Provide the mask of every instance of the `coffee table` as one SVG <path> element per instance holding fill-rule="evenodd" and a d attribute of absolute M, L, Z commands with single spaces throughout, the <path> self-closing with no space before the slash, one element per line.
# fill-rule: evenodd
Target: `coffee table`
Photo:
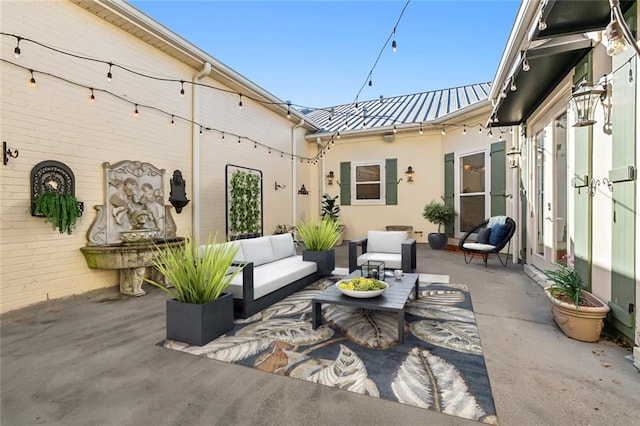
<path fill-rule="evenodd" d="M 344 295 L 335 285 L 332 286 L 312 299 L 312 325 L 313 329 L 317 329 L 322 323 L 321 307 L 322 303 L 329 303 L 337 305 L 349 306 L 367 309 L 394 312 L 397 314 L 398 327 L 398 341 L 401 345 L 404 341 L 404 311 L 405 305 L 412 290 L 414 291 L 416 300 L 419 298 L 419 274 L 405 273 L 400 281 L 393 277 L 385 277 L 385 280 L 389 285 L 387 289 L 382 295 L 371 298 L 356 298 Z M 355 271 L 343 278 L 345 280 L 360 276 L 360 271 Z"/>

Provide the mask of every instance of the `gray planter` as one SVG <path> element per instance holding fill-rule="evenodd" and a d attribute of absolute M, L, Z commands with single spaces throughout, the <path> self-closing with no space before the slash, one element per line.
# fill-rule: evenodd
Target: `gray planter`
<path fill-rule="evenodd" d="M 187 343 L 191 345 L 203 346 L 218 337 L 232 330 L 234 326 L 233 297 L 232 293 L 225 293 L 217 299 L 207 304 L 193 304 L 180 302 L 174 299 L 167 300 L 166 309 L 166 319 L 167 339 Z"/>
<path fill-rule="evenodd" d="M 431 248 L 435 250 L 442 250 L 446 248 L 448 240 L 448 236 L 444 233 L 428 233 L 428 242 Z"/>
<path fill-rule="evenodd" d="M 302 254 L 305 261 L 312 261 L 317 263 L 317 273 L 321 276 L 330 276 L 335 268 L 335 251 L 336 250 L 332 249 L 328 251 L 318 251 L 304 250 Z"/>

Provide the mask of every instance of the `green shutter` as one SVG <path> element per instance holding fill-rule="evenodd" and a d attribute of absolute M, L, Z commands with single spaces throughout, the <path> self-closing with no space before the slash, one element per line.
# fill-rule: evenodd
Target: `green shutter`
<path fill-rule="evenodd" d="M 613 58 L 614 69 L 623 68 L 618 72 L 614 73 L 611 87 L 615 94 L 612 98 L 612 167 L 607 178 L 613 183 L 613 190 L 610 194 L 613 202 L 611 254 L 612 270 L 611 283 L 612 283 L 610 304 L 615 328 L 630 339 L 634 340 L 634 313 L 630 311 L 630 304 L 635 304 L 635 278 L 637 273 L 635 264 L 637 231 L 635 225 L 637 172 L 635 138 L 636 124 L 636 85 L 637 77 L 629 81 L 629 75 L 637 76 L 637 59 L 630 57 L 632 52 L 626 52 Z"/>
<path fill-rule="evenodd" d="M 575 132 L 575 144 L 573 148 L 575 161 L 574 168 L 574 175 L 580 179 L 574 179 L 574 212 L 573 253 L 575 262 L 574 267 L 584 282 L 590 286 L 591 280 L 591 233 L 592 211 L 592 198 L 587 192 L 586 187 L 592 176 L 591 161 L 593 130 L 591 126 L 573 128 Z M 576 86 L 582 79 L 592 82 L 592 54 L 588 53 L 575 68 L 575 72 L 573 82 Z M 585 182 L 581 180 L 587 175 Z"/>
<path fill-rule="evenodd" d="M 350 162 L 340 162 L 340 203 L 343 205 L 351 205 L 351 166 Z"/>
<path fill-rule="evenodd" d="M 454 206 L 455 189 L 454 188 L 454 153 L 447 153 L 444 157 L 444 204 L 453 208 Z M 454 224 L 450 223 L 445 226 L 445 233 L 450 237 L 454 237 Z"/>
<path fill-rule="evenodd" d="M 506 172 L 505 141 L 500 141 L 495 143 L 491 144 L 490 160 L 491 164 L 491 187 L 490 191 L 491 211 L 491 216 L 506 215 Z"/>
<path fill-rule="evenodd" d="M 397 205 L 397 188 L 398 184 L 397 169 L 397 159 L 385 159 L 385 171 L 386 181 L 385 183 L 386 205 Z"/>

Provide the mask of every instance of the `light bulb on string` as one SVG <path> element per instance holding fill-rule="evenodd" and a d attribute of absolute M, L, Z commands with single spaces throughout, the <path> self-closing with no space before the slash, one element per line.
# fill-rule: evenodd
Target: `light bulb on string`
<path fill-rule="evenodd" d="M 393 126 L 393 133 L 396 134 L 397 134 L 397 128 L 395 123 Z"/>
<path fill-rule="evenodd" d="M 538 29 L 539 31 L 543 31 L 547 28 L 547 24 L 544 18 L 540 17 L 539 20 L 538 25 Z"/>
<path fill-rule="evenodd" d="M 185 93 L 184 86 L 184 80 L 182 80 L 180 81 L 181 85 L 180 96 L 183 97 L 184 97 Z"/>
<path fill-rule="evenodd" d="M 287 119 L 290 119 L 291 117 L 291 113 L 290 109 L 291 103 L 290 101 L 287 101 Z"/>
<path fill-rule="evenodd" d="M 136 117 L 140 116 L 139 115 L 138 104 L 135 104 L 134 115 Z"/>
<path fill-rule="evenodd" d="M 493 136 L 492 130 L 490 129 L 488 133 L 488 137 L 492 138 Z"/>
<path fill-rule="evenodd" d="M 511 91 L 516 91 L 517 89 L 516 83 L 515 82 L 515 78 L 512 78 L 510 88 Z"/>
<path fill-rule="evenodd" d="M 483 127 L 481 124 L 478 130 L 478 133 L 481 134 L 482 134 Z"/>
<path fill-rule="evenodd" d="M 280 158 L 281 158 L 285 157 L 283 156 L 283 152 L 280 153 Z"/>
<path fill-rule="evenodd" d="M 397 44 L 395 38 L 392 41 L 391 48 L 392 46 L 392 51 L 395 52 L 397 51 Z M 396 32 L 396 27 L 394 27 L 392 33 L 394 37 Z"/>
<path fill-rule="evenodd" d="M 340 132 L 338 131 L 336 136 L 338 140 L 339 139 L 341 138 Z"/>
<path fill-rule="evenodd" d="M 506 91 L 503 90 L 500 95 L 501 98 L 503 99 L 507 97 L 507 95 Z"/>
<path fill-rule="evenodd" d="M 524 56 L 522 64 L 522 69 L 524 72 L 528 72 L 530 69 L 530 65 L 526 56 L 526 52 L 523 52 L 523 56 Z"/>
<path fill-rule="evenodd" d="M 493 118 L 493 122 L 496 123 L 499 121 L 497 114 L 498 113 L 494 114 Z"/>
<path fill-rule="evenodd" d="M 89 102 L 93 104 L 94 102 L 95 104 L 95 97 L 93 88 L 90 88 L 90 92 L 91 92 L 89 99 Z"/>
<path fill-rule="evenodd" d="M 257 149 L 257 144 L 258 143 L 254 142 L 254 149 Z"/>
<path fill-rule="evenodd" d="M 421 121 L 419 129 L 419 134 L 422 135 L 423 133 L 423 125 Z"/>
<path fill-rule="evenodd" d="M 110 62 L 108 63 L 109 67 L 107 74 L 107 81 L 110 82 L 111 82 L 113 77 L 112 74 L 112 68 L 113 64 Z"/>
<path fill-rule="evenodd" d="M 34 72 L 33 70 L 29 70 L 31 75 L 30 81 L 29 82 L 29 86 L 32 87 L 36 87 L 36 81 L 34 76 Z"/>
<path fill-rule="evenodd" d="M 444 124 L 442 127 L 441 133 L 444 137 L 446 134 L 446 132 Z"/>
<path fill-rule="evenodd" d="M 372 80 L 370 75 L 369 77 L 368 86 L 371 87 L 372 87 Z"/>
<path fill-rule="evenodd" d="M 17 43 L 15 48 L 14 49 L 14 56 L 17 60 L 19 58 L 21 54 L 21 50 L 19 46 L 20 42 L 22 38 L 21 37 L 17 37 Z"/>
<path fill-rule="evenodd" d="M 271 148 L 269 148 L 268 153 L 270 156 L 272 153 L 272 152 Z"/>
<path fill-rule="evenodd" d="M 224 140 L 225 138 L 225 132 L 222 132 L 222 136 L 221 139 Z"/>
<path fill-rule="evenodd" d="M 239 135 L 238 138 L 238 142 L 236 143 L 241 144 L 241 139 Z"/>
<path fill-rule="evenodd" d="M 175 115 L 171 115 L 171 123 L 170 121 L 171 126 L 174 126 L 175 125 L 174 116 Z"/>
<path fill-rule="evenodd" d="M 200 126 L 200 131 L 199 129 L 200 134 L 203 134 L 203 128 L 204 127 Z"/>
<path fill-rule="evenodd" d="M 467 136 L 465 135 L 467 135 L 466 125 L 463 125 L 463 135 Z"/>
<path fill-rule="evenodd" d="M 238 108 L 241 109 L 242 109 L 243 105 L 242 98 L 242 94 L 239 94 L 239 99 Z"/>

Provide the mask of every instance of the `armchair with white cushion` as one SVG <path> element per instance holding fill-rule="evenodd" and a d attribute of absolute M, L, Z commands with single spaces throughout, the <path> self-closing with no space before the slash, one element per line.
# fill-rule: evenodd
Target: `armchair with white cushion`
<path fill-rule="evenodd" d="M 367 237 L 349 241 L 349 272 L 352 272 L 368 261 L 383 261 L 385 265 L 385 269 L 400 269 L 406 273 L 411 273 L 415 271 L 416 267 L 416 239 L 410 239 L 407 231 L 368 231 Z M 361 254 L 358 256 L 358 247 L 361 247 Z"/>

